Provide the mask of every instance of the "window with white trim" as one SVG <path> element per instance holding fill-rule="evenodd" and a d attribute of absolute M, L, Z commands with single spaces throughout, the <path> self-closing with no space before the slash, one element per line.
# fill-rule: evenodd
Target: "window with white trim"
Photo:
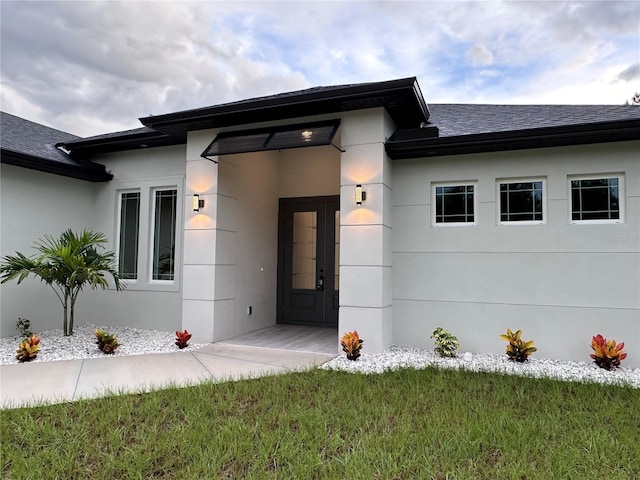
<path fill-rule="evenodd" d="M 164 189 L 154 191 L 154 219 L 153 242 L 152 280 L 156 280 L 173 281 L 175 272 L 175 252 L 176 228 L 177 189 Z"/>
<path fill-rule="evenodd" d="M 500 181 L 498 185 L 499 201 L 499 222 L 502 224 L 519 223 L 540 224 L 546 222 L 545 191 L 545 182 L 541 179 L 532 179 L 534 180 Z"/>
<path fill-rule="evenodd" d="M 120 194 L 120 215 L 119 234 L 118 257 L 118 269 L 119 275 L 122 279 L 135 280 L 138 278 L 138 256 L 139 234 L 140 202 L 140 191 L 134 192 L 124 192 Z"/>
<path fill-rule="evenodd" d="M 472 225 L 476 224 L 475 217 L 476 206 L 475 201 L 475 183 L 450 183 L 446 184 L 437 184 L 433 186 L 434 225 Z"/>
<path fill-rule="evenodd" d="M 591 222 L 608 223 L 621 223 L 623 219 L 621 196 L 622 176 L 590 176 L 588 177 L 575 177 L 570 179 L 570 218 L 573 223 Z"/>
<path fill-rule="evenodd" d="M 182 177 L 166 177 L 139 181 L 125 182 L 115 185 L 114 226 L 114 251 L 118 253 L 118 269 L 123 279 L 127 281 L 127 288 L 132 290 L 155 291 L 180 291 L 181 234 L 183 199 Z"/>

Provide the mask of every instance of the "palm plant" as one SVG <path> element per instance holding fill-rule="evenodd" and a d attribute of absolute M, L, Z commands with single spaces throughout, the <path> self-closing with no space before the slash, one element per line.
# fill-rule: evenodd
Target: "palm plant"
<path fill-rule="evenodd" d="M 106 290 L 108 283 L 104 273 L 110 274 L 118 291 L 122 290 L 124 286 L 115 267 L 115 254 L 110 251 L 99 253 L 97 249 L 108 240 L 103 234 L 85 230 L 79 235 L 68 229 L 57 238 L 48 235 L 36 242 L 35 247 L 40 254 L 28 257 L 19 252 L 14 256 L 3 257 L 0 262 L 0 279 L 2 284 L 17 278 L 18 285 L 31 274 L 39 278 L 53 289 L 63 307 L 63 328 L 65 337 L 73 334 L 74 310 L 78 295 L 87 284 L 93 289 L 101 288 Z"/>

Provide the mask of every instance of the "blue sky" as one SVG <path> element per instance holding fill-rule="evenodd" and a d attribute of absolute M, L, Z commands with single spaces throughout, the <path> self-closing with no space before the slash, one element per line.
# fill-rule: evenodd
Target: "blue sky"
<path fill-rule="evenodd" d="M 416 76 L 428 103 L 523 103 L 622 104 L 640 89 L 640 1 L 463 1 L 377 2 L 368 1 L 280 2 L 76 1 L 14 2 L 0 1 L 1 27 L 1 110 L 82 136 L 139 127 L 139 117 L 317 86 L 377 81 Z"/>

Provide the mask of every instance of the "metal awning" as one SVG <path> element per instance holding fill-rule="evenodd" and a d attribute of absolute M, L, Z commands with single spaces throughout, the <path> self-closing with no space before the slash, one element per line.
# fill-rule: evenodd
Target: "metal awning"
<path fill-rule="evenodd" d="M 331 145 L 334 137 L 340 125 L 340 119 L 328 121 L 281 126 L 258 129 L 227 132 L 219 133 L 200 156 L 215 162 L 218 160 L 210 157 L 233 154 L 316 146 Z"/>

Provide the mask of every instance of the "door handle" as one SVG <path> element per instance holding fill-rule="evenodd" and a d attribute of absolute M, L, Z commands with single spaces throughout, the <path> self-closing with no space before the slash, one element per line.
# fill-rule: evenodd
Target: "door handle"
<path fill-rule="evenodd" d="M 317 290 L 320 291 L 324 290 L 324 276 L 322 275 L 320 275 L 317 280 L 316 287 Z"/>

